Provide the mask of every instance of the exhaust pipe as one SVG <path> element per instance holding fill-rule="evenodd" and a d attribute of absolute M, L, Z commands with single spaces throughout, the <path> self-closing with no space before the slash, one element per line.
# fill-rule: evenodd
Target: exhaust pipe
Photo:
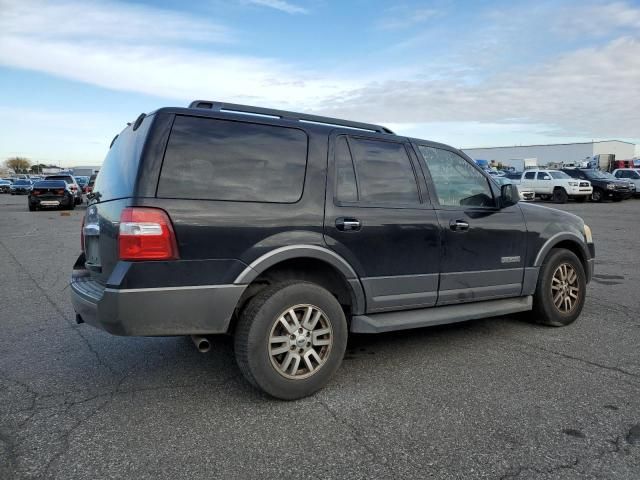
<path fill-rule="evenodd" d="M 196 335 L 191 335 L 191 339 L 199 352 L 202 353 L 208 353 L 211 347 L 210 341 L 205 337 Z"/>

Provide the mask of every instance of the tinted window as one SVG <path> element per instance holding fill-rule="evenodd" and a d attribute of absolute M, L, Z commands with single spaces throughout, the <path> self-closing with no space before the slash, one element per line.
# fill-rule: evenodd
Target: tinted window
<path fill-rule="evenodd" d="M 302 196 L 307 154 L 307 136 L 303 131 L 296 129 L 214 119 L 178 116 L 174 123 L 165 156 L 158 188 L 158 197 L 289 203 L 295 202 Z"/>
<path fill-rule="evenodd" d="M 349 143 L 355 164 L 355 168 L 358 176 L 358 191 L 360 201 L 371 203 L 404 204 L 419 203 L 418 188 L 410 159 L 403 144 L 398 143 L 356 138 L 350 138 Z"/>
<path fill-rule="evenodd" d="M 336 142 L 335 151 L 336 177 L 336 196 L 339 201 L 358 201 L 358 194 L 355 173 L 353 164 L 346 137 L 341 135 Z"/>
<path fill-rule="evenodd" d="M 450 151 L 432 147 L 420 146 L 419 149 L 426 163 L 435 187 L 438 200 L 441 206 L 468 206 L 493 207 L 495 204 L 488 180 L 480 171 L 462 157 Z"/>
<path fill-rule="evenodd" d="M 74 183 L 74 179 L 70 176 L 66 175 L 51 175 L 53 176 L 48 176 L 44 179 L 47 180 L 62 180 L 68 183 Z"/>
<path fill-rule="evenodd" d="M 537 177 L 538 180 L 551 180 L 551 177 L 548 173 L 544 172 L 538 172 Z"/>
<path fill-rule="evenodd" d="M 67 185 L 65 181 L 59 180 L 47 180 L 43 181 L 40 181 L 35 183 L 34 188 L 66 188 Z"/>
<path fill-rule="evenodd" d="M 552 171 L 548 173 L 552 177 L 556 179 L 570 179 L 571 177 L 564 172 L 558 171 Z"/>
<path fill-rule="evenodd" d="M 107 155 L 96 179 L 93 191 L 99 201 L 121 198 L 132 196 L 137 175 L 143 144 L 154 116 L 147 116 L 135 132 L 130 125 L 118 135 Z"/>
<path fill-rule="evenodd" d="M 528 172 L 526 173 L 525 174 L 525 179 L 535 179 L 535 172 Z"/>

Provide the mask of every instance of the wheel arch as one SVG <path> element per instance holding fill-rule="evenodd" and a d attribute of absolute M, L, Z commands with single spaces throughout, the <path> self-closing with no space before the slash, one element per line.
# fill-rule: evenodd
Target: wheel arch
<path fill-rule="evenodd" d="M 239 303 L 241 305 L 258 292 L 261 284 L 266 285 L 271 281 L 290 278 L 296 278 L 315 282 L 326 288 L 339 298 L 342 304 L 348 304 L 351 314 L 362 314 L 365 310 L 365 297 L 363 288 L 357 273 L 345 259 L 329 249 L 320 246 L 310 245 L 294 245 L 277 248 L 263 255 L 255 260 L 235 279 L 234 284 L 249 285 Z"/>
<path fill-rule="evenodd" d="M 583 240 L 576 234 L 566 232 L 564 233 L 556 234 L 545 242 L 541 249 L 539 250 L 534 262 L 534 267 L 541 267 L 544 261 L 553 248 L 564 248 L 576 254 L 586 273 L 589 269 L 587 261 L 589 257 L 588 252 Z"/>

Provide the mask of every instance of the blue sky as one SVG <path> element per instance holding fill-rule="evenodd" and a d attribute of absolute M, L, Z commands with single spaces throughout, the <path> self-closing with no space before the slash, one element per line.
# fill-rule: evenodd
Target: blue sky
<path fill-rule="evenodd" d="M 386 124 L 398 132 L 464 147 L 581 141 L 614 138 L 640 143 L 640 2 L 561 1 L 419 1 L 239 0 L 174 1 L 0 0 L 0 160 L 15 155 L 63 165 L 100 164 L 112 137 L 141 112 L 168 105 L 185 105 L 196 97 L 311 112 Z"/>

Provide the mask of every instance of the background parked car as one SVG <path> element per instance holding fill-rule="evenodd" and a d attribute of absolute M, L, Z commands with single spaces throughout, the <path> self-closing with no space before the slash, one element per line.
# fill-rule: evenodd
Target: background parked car
<path fill-rule="evenodd" d="M 97 175 L 98 174 L 92 174 L 89 178 L 88 184 L 87 185 L 86 192 L 87 194 L 92 192 L 95 182 Z"/>
<path fill-rule="evenodd" d="M 612 172 L 613 176 L 619 179 L 623 179 L 632 183 L 635 187 L 635 196 L 640 196 L 640 169 L 628 168 L 620 168 L 622 169 L 617 169 Z"/>
<path fill-rule="evenodd" d="M 549 169 L 544 170 L 540 169 L 531 169 L 523 172 L 520 181 L 512 180 L 516 184 L 534 190 L 535 195 L 543 199 L 551 198 L 556 203 L 566 203 L 569 198 L 572 198 L 579 202 L 583 202 L 592 195 L 592 188 L 590 182 L 585 180 L 577 180 L 571 177 L 562 171 Z"/>
<path fill-rule="evenodd" d="M 62 180 L 66 182 L 70 191 L 74 194 L 75 198 L 75 204 L 77 205 L 82 204 L 83 200 L 82 193 L 83 193 L 75 178 L 71 175 L 50 175 L 45 178 L 45 180 Z"/>
<path fill-rule="evenodd" d="M 12 182 L 8 181 L 9 180 L 0 179 L 0 193 L 9 193 L 10 191 L 10 187 L 12 184 Z"/>
<path fill-rule="evenodd" d="M 20 194 L 28 194 L 31 189 L 33 184 L 31 180 L 25 179 L 17 179 L 10 187 L 10 191 L 11 195 Z"/>
<path fill-rule="evenodd" d="M 591 195 L 591 201 L 598 202 L 608 199 L 615 201 L 619 201 L 630 198 L 633 194 L 627 182 L 623 182 L 608 174 L 599 170 L 593 169 L 585 169 L 568 168 L 561 170 L 574 179 L 588 180 L 594 189 Z"/>
<path fill-rule="evenodd" d="M 87 193 L 87 186 L 89 181 L 89 177 L 87 176 L 74 176 L 82 192 L 86 194 Z"/>
<path fill-rule="evenodd" d="M 521 200 L 530 201 L 535 200 L 535 193 L 533 190 L 528 188 L 521 185 L 516 185 L 519 195 Z M 493 176 L 492 178 L 501 186 L 507 184 L 514 184 L 513 180 L 505 176 Z"/>
<path fill-rule="evenodd" d="M 75 194 L 69 189 L 69 185 L 63 180 L 45 180 L 35 183 L 29 195 L 28 206 L 31 212 L 43 207 L 53 207 L 58 208 L 73 209 L 76 203 L 75 198 Z"/>

